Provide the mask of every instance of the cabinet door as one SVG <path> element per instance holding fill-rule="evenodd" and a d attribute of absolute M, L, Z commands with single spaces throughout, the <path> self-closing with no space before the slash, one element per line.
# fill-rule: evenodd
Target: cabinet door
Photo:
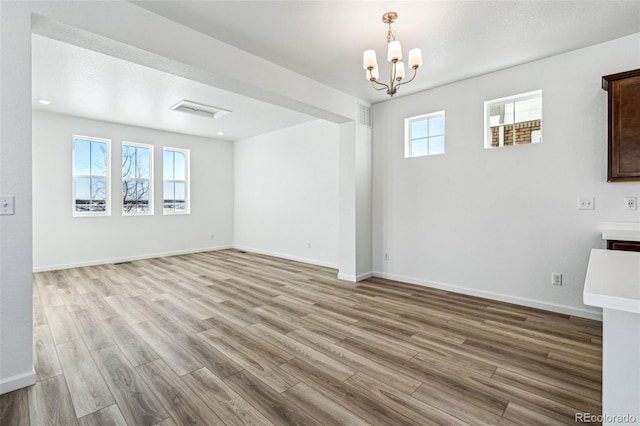
<path fill-rule="evenodd" d="M 609 93 L 609 160 L 608 181 L 625 181 L 640 180 L 640 75 L 611 82 Z"/>
<path fill-rule="evenodd" d="M 630 251 L 640 252 L 640 242 L 611 240 L 607 240 L 607 249 L 611 250 L 615 250 Z"/>

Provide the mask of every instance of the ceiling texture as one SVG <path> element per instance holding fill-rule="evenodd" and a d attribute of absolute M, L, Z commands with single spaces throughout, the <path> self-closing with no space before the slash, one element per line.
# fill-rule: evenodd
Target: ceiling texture
<path fill-rule="evenodd" d="M 640 32 L 640 1 L 132 1 L 134 4 L 358 98 L 374 103 L 388 100 L 387 94 L 373 90 L 362 67 L 362 52 L 367 49 L 376 49 L 381 66 L 381 79 L 387 78 L 384 65 L 387 26 L 381 20 L 383 13 L 393 9 L 399 16 L 393 27 L 406 55 L 409 49 L 416 47 L 422 50 L 423 66 L 418 71 L 417 79 L 399 89 L 398 97 Z M 148 123 L 167 122 L 165 130 L 235 140 L 303 122 L 312 117 L 99 54 L 34 35 L 34 108 L 46 109 L 35 103 L 37 97 L 77 93 L 76 100 L 55 100 L 47 109 L 76 115 L 87 108 L 78 102 L 91 98 L 86 91 L 120 93 L 120 105 L 100 103 L 84 115 L 93 118 L 149 127 L 157 127 Z M 224 129 L 206 124 L 206 131 L 195 124 L 204 118 L 185 116 L 182 124 L 165 110 L 194 93 L 209 91 L 215 106 L 235 110 L 215 125 L 224 125 Z M 104 80 L 90 82 L 98 77 L 99 69 L 92 67 L 99 59 L 109 64 L 113 77 L 107 79 L 111 86 L 106 90 Z M 109 116 L 126 106 L 135 122 Z M 49 49 L 58 49 L 67 64 L 61 63 L 60 56 L 49 56 Z M 75 90 L 55 93 L 57 87 L 75 87 Z M 76 71 L 79 66 L 86 67 L 84 73 Z M 225 136 L 216 135 L 218 130 L 225 131 Z"/>

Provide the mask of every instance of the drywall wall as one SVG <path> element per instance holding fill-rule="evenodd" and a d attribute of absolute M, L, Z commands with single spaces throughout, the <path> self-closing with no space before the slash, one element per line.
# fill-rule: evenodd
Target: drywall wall
<path fill-rule="evenodd" d="M 233 143 L 69 116 L 65 115 L 33 111 L 33 264 L 36 271 L 66 268 L 71 266 L 95 264 L 231 247 L 233 243 Z M 106 217 L 72 217 L 72 136 L 78 135 L 111 139 L 111 215 Z M 121 195 L 121 141 L 144 143 L 154 145 L 154 216 L 123 216 Z M 190 150 L 191 180 L 191 213 L 187 215 L 164 215 L 162 203 L 162 147 L 185 148 Z"/>
<path fill-rule="evenodd" d="M 321 120 L 314 120 L 309 122 L 234 143 L 235 203 L 235 246 L 239 248 L 336 268 L 338 264 L 339 187 L 338 182 L 339 163 L 338 146 L 338 125 Z"/>
<path fill-rule="evenodd" d="M 32 297 L 31 278 L 32 274 L 31 159 L 31 103 L 29 94 L 31 89 L 30 56 L 30 15 L 16 12 L 5 1 L 0 4 L 0 195 L 15 197 L 15 214 L 8 216 L 0 216 L 0 394 L 35 383 L 32 350 Z"/>
<path fill-rule="evenodd" d="M 340 263 L 338 278 L 343 280 L 355 282 L 368 278 L 372 276 L 372 254 L 371 250 L 372 232 L 372 209 L 371 127 L 353 123 L 341 123 L 339 131 L 340 138 L 339 149 L 340 177 L 340 227 Z"/>
<path fill-rule="evenodd" d="M 624 211 L 623 197 L 640 197 L 640 183 L 606 183 L 607 93 L 601 89 L 601 76 L 640 67 L 640 34 L 635 35 L 374 105 L 374 270 L 376 275 L 568 313 L 598 318 L 601 313 L 582 304 L 582 292 L 590 249 L 603 246 L 600 234 L 600 222 L 640 222 L 640 211 Z M 543 91 L 543 143 L 489 150 L 483 148 L 483 101 L 538 89 Z M 404 159 L 403 118 L 442 110 L 446 111 L 446 155 Z M 577 210 L 578 197 L 595 197 L 595 210 Z M 551 286 L 551 272 L 563 273 L 563 286 Z"/>

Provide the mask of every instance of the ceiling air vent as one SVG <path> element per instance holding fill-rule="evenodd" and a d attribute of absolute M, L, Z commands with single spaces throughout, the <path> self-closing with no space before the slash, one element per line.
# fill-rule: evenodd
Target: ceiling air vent
<path fill-rule="evenodd" d="M 219 118 L 232 112 L 231 111 L 195 102 L 187 100 L 182 100 L 170 108 L 170 110 L 177 111 L 199 116 L 215 119 Z"/>
<path fill-rule="evenodd" d="M 363 125 L 368 127 L 372 127 L 371 107 L 361 104 L 359 104 L 359 108 L 358 121 L 360 125 Z"/>

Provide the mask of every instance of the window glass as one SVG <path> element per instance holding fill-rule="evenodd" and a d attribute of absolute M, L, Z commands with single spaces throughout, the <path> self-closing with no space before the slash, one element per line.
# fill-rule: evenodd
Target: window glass
<path fill-rule="evenodd" d="M 490 148 L 538 143 L 542 142 L 542 91 L 536 91 L 485 102 L 485 148 Z"/>
<path fill-rule="evenodd" d="M 405 119 L 405 158 L 445 154 L 445 111 L 438 112 Z"/>
<path fill-rule="evenodd" d="M 106 139 L 92 138 L 73 136 L 73 216 L 107 215 L 110 213 L 109 196 L 109 153 L 110 141 Z"/>
<path fill-rule="evenodd" d="M 163 212 L 166 214 L 178 214 L 190 212 L 189 186 L 189 151 L 171 148 L 165 148 L 163 151 Z"/>
<path fill-rule="evenodd" d="M 123 214 L 128 215 L 153 214 L 152 181 L 152 157 L 153 147 L 149 145 L 126 142 L 124 142 L 122 148 L 122 188 Z"/>

